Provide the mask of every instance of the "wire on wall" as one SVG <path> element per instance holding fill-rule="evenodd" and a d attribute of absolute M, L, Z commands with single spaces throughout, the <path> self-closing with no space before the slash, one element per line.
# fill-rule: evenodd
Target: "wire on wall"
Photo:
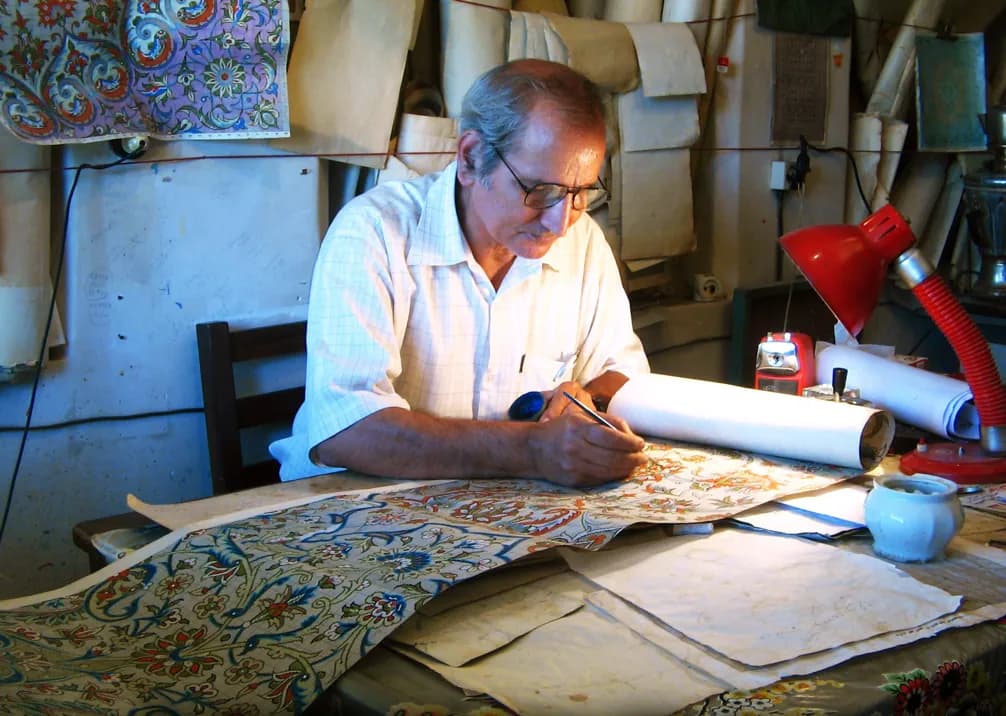
<path fill-rule="evenodd" d="M 31 422 L 43 365 L 48 346 L 50 330 L 52 325 L 58 291 L 64 266 L 71 206 L 74 194 L 83 169 L 105 170 L 138 157 L 142 150 L 121 157 L 116 161 L 104 164 L 81 163 L 76 169 L 67 197 L 58 257 L 47 315 L 34 372 L 30 396 L 18 449 L 8 488 L 3 514 L 0 520 L 0 543 L 2 543 L 12 504 L 15 487 L 25 449 L 27 438 L 31 430 Z"/>

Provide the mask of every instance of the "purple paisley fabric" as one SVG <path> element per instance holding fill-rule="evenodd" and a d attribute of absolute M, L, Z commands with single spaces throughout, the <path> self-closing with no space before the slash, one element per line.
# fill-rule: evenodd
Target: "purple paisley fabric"
<path fill-rule="evenodd" d="M 140 135 L 169 139 L 284 137 L 289 134 L 286 82 L 286 59 L 289 41 L 289 13 L 285 0 L 0 0 L 0 121 L 18 137 L 30 143 L 49 144 L 92 141 Z"/>

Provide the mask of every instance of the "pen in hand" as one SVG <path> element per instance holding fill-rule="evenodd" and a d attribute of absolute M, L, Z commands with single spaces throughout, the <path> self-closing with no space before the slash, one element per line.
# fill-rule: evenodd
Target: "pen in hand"
<path fill-rule="evenodd" d="M 563 395 L 582 410 L 596 422 L 614 430 L 620 432 L 618 428 L 596 411 L 592 409 L 582 402 L 566 391 L 563 391 Z M 659 467 L 659 463 L 651 456 L 647 454 L 647 458 L 650 464 Z"/>
<path fill-rule="evenodd" d="M 619 431 L 613 424 L 598 413 L 576 398 L 567 391 L 563 391 L 563 395 L 581 409 L 596 422 L 614 430 Z"/>

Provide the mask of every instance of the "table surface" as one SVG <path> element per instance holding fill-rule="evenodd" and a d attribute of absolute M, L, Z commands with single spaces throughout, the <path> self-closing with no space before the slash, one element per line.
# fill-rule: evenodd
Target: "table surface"
<path fill-rule="evenodd" d="M 912 707 L 931 709 L 923 712 L 944 713 L 951 707 L 985 709 L 987 713 L 1006 713 L 1006 623 L 988 622 L 969 627 L 945 631 L 934 637 L 889 650 L 858 657 L 815 674 L 781 681 L 753 692 L 731 692 L 714 696 L 676 713 L 680 716 L 747 713 L 757 705 L 757 714 L 801 714 L 834 713 L 890 714 L 911 712 Z M 511 713 L 489 697 L 473 698 L 437 674 L 383 644 L 376 647 L 326 691 L 307 712 L 312 716 L 327 714 L 396 715 L 429 714 L 483 714 L 486 706 L 495 707 L 501 715 Z M 1006 517 L 970 509 L 961 537 L 979 544 L 1006 536 Z M 1006 571 L 957 575 L 955 579 L 975 584 L 985 598 L 1006 601 Z M 897 565 L 920 580 L 940 585 L 940 573 L 956 561 L 953 553 L 945 563 Z M 841 547 L 863 553 L 872 553 L 868 538 L 839 541 Z"/>

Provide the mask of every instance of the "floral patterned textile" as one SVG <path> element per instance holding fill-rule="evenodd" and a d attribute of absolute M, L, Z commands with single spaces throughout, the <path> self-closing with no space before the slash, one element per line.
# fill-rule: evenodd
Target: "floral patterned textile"
<path fill-rule="evenodd" d="M 908 672 L 883 673 L 881 683 L 857 676 L 854 681 L 849 680 L 851 669 L 846 667 L 830 670 L 819 677 L 788 679 L 760 689 L 727 692 L 677 712 L 674 716 L 830 716 L 837 713 L 854 713 L 891 714 L 895 716 L 944 716 L 951 714 L 993 715 L 1006 713 L 1006 695 L 1002 687 L 1002 673 L 997 668 L 1002 660 L 1000 654 L 989 657 L 993 666 L 978 658 L 968 664 L 955 660 L 943 661 L 931 672 L 919 667 Z"/>
<path fill-rule="evenodd" d="M 119 573 L 71 593 L 0 612 L 0 710 L 17 713 L 210 713 L 253 714 L 304 710 L 324 689 L 392 631 L 420 605 L 453 584 L 536 551 L 562 545 L 598 548 L 634 522 L 677 523 L 717 520 L 782 495 L 820 488 L 856 473 L 687 446 L 651 446 L 654 462 L 628 481 L 582 491 L 529 480 L 462 481 L 408 488 L 385 494 L 339 496 L 194 532 L 144 560 L 121 560 Z"/>
<path fill-rule="evenodd" d="M 286 89 L 286 57 L 289 41 L 287 0 L 206 0 L 150 2 L 143 0 L 0 0 L 0 121 L 21 140 L 41 144 L 105 140 L 125 136 L 148 135 L 164 139 L 284 137 L 289 135 Z"/>

